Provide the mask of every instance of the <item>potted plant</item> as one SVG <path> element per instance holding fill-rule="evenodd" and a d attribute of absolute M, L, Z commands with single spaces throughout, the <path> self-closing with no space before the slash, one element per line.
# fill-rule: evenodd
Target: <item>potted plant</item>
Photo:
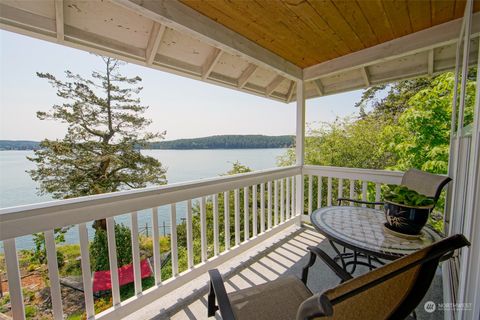
<path fill-rule="evenodd" d="M 394 231 L 409 235 L 418 235 L 427 222 L 430 213 L 434 205 L 434 199 L 421 194 L 402 185 L 388 185 L 384 190 L 384 206 L 387 223 L 386 227 Z"/>

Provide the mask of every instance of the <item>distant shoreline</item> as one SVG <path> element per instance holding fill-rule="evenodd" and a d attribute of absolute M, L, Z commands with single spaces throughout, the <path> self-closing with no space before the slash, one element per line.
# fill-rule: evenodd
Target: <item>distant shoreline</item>
<path fill-rule="evenodd" d="M 179 139 L 167 141 L 154 142 L 147 147 L 140 149 L 149 150 L 211 150 L 244 149 L 263 149 L 290 148 L 294 146 L 294 136 L 290 135 L 275 136 L 257 135 L 216 135 L 206 137 L 187 139 Z M 24 151 L 40 149 L 40 142 L 36 141 L 22 140 L 0 140 L 0 151 Z"/>

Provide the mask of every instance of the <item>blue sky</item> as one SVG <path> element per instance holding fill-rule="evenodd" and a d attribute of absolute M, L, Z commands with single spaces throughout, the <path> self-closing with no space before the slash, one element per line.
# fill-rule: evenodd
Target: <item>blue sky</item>
<path fill-rule="evenodd" d="M 167 131 L 166 140 L 224 134 L 255 134 L 278 135 L 295 133 L 295 103 L 286 104 L 160 71 L 132 64 L 128 64 L 123 67 L 123 73 L 132 76 L 139 75 L 143 80 L 144 89 L 140 95 L 143 105 L 151 106 L 145 115 L 153 120 L 150 130 L 155 131 Z M 62 102 L 45 80 L 36 77 L 35 72 L 48 72 L 61 77 L 66 69 L 85 76 L 89 75 L 92 69 L 101 70 L 101 59 L 89 53 L 48 42 L 0 30 L 0 139 L 23 140 L 39 140 L 45 138 L 61 138 L 64 133 L 64 126 L 50 121 L 39 121 L 34 114 L 40 110 L 46 111 L 54 104 Z M 358 111 L 353 104 L 361 97 L 361 90 L 320 98 L 307 101 L 307 122 L 332 121 L 338 116 L 350 115 Z"/>

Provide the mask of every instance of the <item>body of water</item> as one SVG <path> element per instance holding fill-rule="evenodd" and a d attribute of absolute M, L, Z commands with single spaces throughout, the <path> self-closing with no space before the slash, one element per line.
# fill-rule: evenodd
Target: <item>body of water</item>
<path fill-rule="evenodd" d="M 228 149 L 226 150 L 142 150 L 142 153 L 153 157 L 161 161 L 167 172 L 168 183 L 182 182 L 215 177 L 225 173 L 232 168 L 232 163 L 238 161 L 254 170 L 268 169 L 276 167 L 278 157 L 285 153 L 287 149 Z M 26 156 L 32 156 L 34 151 L 0 151 L 0 204 L 2 208 L 36 203 L 53 200 L 49 195 L 39 195 L 37 189 L 37 183 L 32 180 L 26 171 L 35 168 L 35 164 L 28 160 Z M 167 234 L 170 223 L 170 206 L 159 207 L 159 215 L 160 233 L 164 233 L 164 225 Z M 139 211 L 139 226 L 142 231 L 151 221 L 150 210 Z M 18 249 L 27 249 L 33 246 L 32 236 L 24 236 L 16 239 Z M 78 243 L 78 229 L 74 226 L 66 233 L 66 243 Z M 185 217 L 186 203 L 178 203 L 177 208 L 177 223 Z M 122 215 L 115 218 L 118 223 L 130 224 L 130 215 Z M 93 229 L 89 228 L 89 236 L 93 237 Z"/>

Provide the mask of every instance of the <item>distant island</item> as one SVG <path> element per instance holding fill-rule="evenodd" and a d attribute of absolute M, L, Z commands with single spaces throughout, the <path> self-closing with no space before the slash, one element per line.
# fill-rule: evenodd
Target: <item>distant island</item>
<path fill-rule="evenodd" d="M 294 146 L 294 136 L 290 135 L 276 136 L 254 135 L 215 135 L 206 137 L 156 142 L 149 145 L 148 149 L 174 149 L 178 150 L 195 149 L 248 149 L 271 148 L 289 148 Z M 34 150 L 39 149 L 39 142 L 35 141 L 19 140 L 0 140 L 0 150 Z"/>

